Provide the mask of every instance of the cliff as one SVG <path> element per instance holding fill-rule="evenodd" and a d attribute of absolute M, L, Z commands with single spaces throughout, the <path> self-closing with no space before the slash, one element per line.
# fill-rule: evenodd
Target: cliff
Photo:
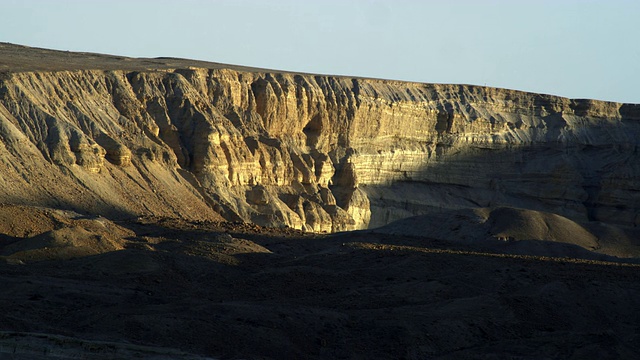
<path fill-rule="evenodd" d="M 507 206 L 551 212 L 582 222 L 597 221 L 630 226 L 640 225 L 640 166 L 638 148 L 640 136 L 640 105 L 582 100 L 476 86 L 428 84 L 280 72 L 177 59 L 136 59 L 90 54 L 67 53 L 0 44 L 0 202 L 54 207 L 118 217 L 147 215 L 182 217 L 186 219 L 246 221 L 267 226 L 288 226 L 309 231 L 326 232 L 381 226 L 397 219 L 448 209 Z"/>

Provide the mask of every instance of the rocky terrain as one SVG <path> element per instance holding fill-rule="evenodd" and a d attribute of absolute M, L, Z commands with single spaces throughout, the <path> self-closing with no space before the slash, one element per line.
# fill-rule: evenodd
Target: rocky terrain
<path fill-rule="evenodd" d="M 595 221 L 628 226 L 640 225 L 638 142 L 640 138 L 640 105 L 569 99 L 500 89 L 458 85 L 439 85 L 274 72 L 174 59 L 138 59 L 49 51 L 2 44 L 0 48 L 0 132 L 3 138 L 1 202 L 68 208 L 76 211 L 115 216 L 153 215 L 215 220 L 246 221 L 266 226 L 284 226 L 316 232 L 331 232 L 381 226 L 395 220 L 445 209 L 506 206 L 551 212 L 580 222 Z"/>
<path fill-rule="evenodd" d="M 477 86 L 429 84 L 293 73 L 171 58 L 143 59 L 47 50 L 0 43 L 0 285 L 0 352 L 15 359 L 66 358 L 323 358 L 585 358 L 634 358 L 638 353 L 640 225 L 640 105 L 573 99 Z"/>

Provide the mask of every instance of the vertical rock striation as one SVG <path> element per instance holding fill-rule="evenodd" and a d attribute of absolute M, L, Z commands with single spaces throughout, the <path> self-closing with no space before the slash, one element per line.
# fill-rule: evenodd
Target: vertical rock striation
<path fill-rule="evenodd" d="M 248 221 L 267 226 L 288 226 L 321 233 L 379 226 L 394 220 L 441 209 L 473 207 L 510 206 L 553 212 L 579 221 L 601 221 L 627 225 L 640 225 L 640 164 L 637 153 L 640 136 L 640 106 L 588 100 L 577 100 L 508 90 L 462 85 L 439 85 L 235 69 L 213 66 L 138 69 L 120 70 L 5 71 L 0 79 L 0 201 L 71 207 L 77 210 L 125 215 L 150 214 L 191 218 Z"/>

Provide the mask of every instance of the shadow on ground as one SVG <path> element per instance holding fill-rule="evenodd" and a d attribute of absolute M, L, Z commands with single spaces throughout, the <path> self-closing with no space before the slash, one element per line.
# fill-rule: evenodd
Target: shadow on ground
<path fill-rule="evenodd" d="M 27 345 L 10 347 L 20 334 L 45 334 L 72 339 L 82 339 L 84 345 L 107 342 L 123 352 L 135 344 L 186 359 L 201 356 L 216 358 L 403 359 L 445 358 L 585 358 L 629 358 L 640 351 L 640 277 L 637 265 L 480 252 L 461 244 L 454 245 L 433 239 L 366 232 L 345 233 L 328 236 L 310 235 L 287 229 L 267 229 L 240 223 L 193 223 L 172 219 L 146 218 L 135 221 L 115 223 L 126 236 L 121 241 L 122 249 L 84 256 L 9 261 L 6 255 L 0 263 L 0 282 L 4 291 L 0 293 L 0 352 L 26 351 Z M 57 347 L 32 341 L 31 349 L 81 356 L 89 353 L 91 346 Z M 93 358 L 108 357 L 107 350 L 95 351 Z"/>

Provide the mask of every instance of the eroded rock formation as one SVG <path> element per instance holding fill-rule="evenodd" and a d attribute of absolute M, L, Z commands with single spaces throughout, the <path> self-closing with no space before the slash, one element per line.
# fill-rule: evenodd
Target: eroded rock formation
<path fill-rule="evenodd" d="M 48 68 L 9 66 L 0 75 L 0 201 L 72 208 L 77 211 L 115 215 L 157 215 L 253 222 L 265 226 L 287 226 L 317 232 L 356 229 L 383 225 L 397 219 L 441 209 L 506 206 L 553 212 L 578 221 L 600 221 L 633 226 L 640 224 L 640 166 L 638 150 L 640 135 L 640 106 L 589 100 L 578 100 L 500 89 L 461 85 L 440 85 L 275 72 L 169 59 L 124 59 L 44 51 L 50 60 Z M 33 57 L 44 52 L 2 43 L 0 53 Z"/>

